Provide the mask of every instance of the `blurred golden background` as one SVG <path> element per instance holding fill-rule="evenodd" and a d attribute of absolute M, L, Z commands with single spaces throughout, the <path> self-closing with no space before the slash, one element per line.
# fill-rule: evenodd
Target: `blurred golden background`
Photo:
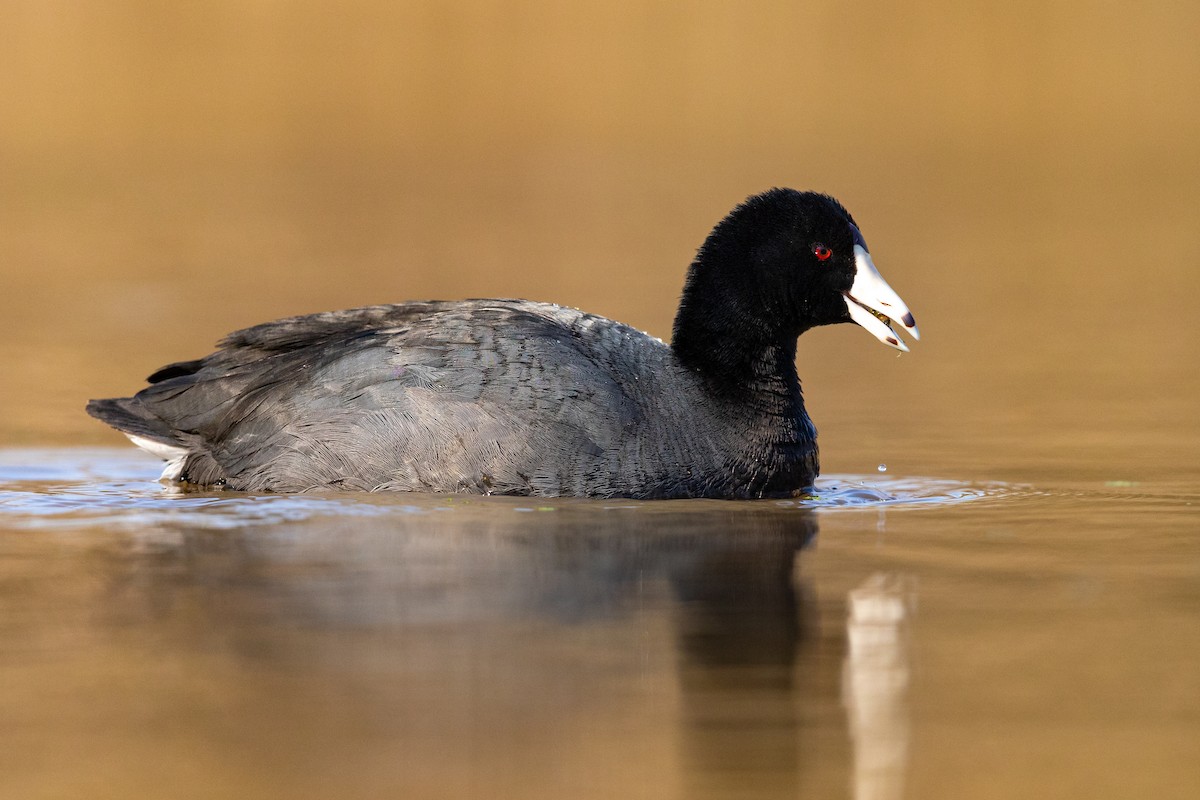
<path fill-rule="evenodd" d="M 160 363 L 202 354 L 228 330 L 285 315 L 405 299 L 518 296 L 579 306 L 668 337 L 684 269 L 711 226 L 746 195 L 780 184 L 832 192 L 855 213 L 884 275 L 914 310 L 926 338 L 901 359 L 852 326 L 814 332 L 800 341 L 801 374 L 829 467 L 861 472 L 870 446 L 892 441 L 912 468 L 1005 479 L 977 457 L 1008 447 L 1011 473 L 1087 442 L 1143 396 L 1160 403 L 1141 440 L 1170 449 L 1195 410 L 1178 381 L 1196 381 L 1200 180 L 1200 6 L 1180 0 L 1144 3 L 774 2 L 755 3 L 229 2 L 194 4 L 123 0 L 100 4 L 10 0 L 0 6 L 0 381 L 0 443 L 120 443 L 81 411 L 87 397 L 130 393 Z M 1115 440 L 1096 444 L 1103 460 L 1125 450 Z"/>

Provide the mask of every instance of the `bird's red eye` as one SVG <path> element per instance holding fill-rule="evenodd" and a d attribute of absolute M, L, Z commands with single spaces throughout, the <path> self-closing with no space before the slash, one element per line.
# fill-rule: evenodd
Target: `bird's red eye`
<path fill-rule="evenodd" d="M 828 259 L 833 255 L 832 250 L 823 244 L 819 243 L 812 244 L 812 251 L 818 260 L 824 261 Z"/>

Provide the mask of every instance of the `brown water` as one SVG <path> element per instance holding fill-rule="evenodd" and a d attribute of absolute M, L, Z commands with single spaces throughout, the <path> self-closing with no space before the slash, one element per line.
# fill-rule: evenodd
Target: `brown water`
<path fill-rule="evenodd" d="M 431 496 L 255 496 L 171 493 L 152 482 L 157 465 L 127 450 L 8 450 L 0 463 L 0 595 L 5 609 L 0 667 L 5 679 L 0 758 L 6 797 L 379 797 L 904 797 L 1008 797 L 1046 792 L 1063 797 L 1190 797 L 1198 787 L 1200 562 L 1194 533 L 1200 494 L 1193 486 L 973 485 L 917 478 L 826 476 L 815 500 L 758 503 L 537 501 Z"/>
<path fill-rule="evenodd" d="M 189 10 L 134 0 L 78 8 L 21 0 L 0 8 L 0 604 L 0 797 L 829 798 L 1192 798 L 1200 796 L 1200 232 L 1200 8 L 1193 3 L 1007 5 L 983 11 L 952 2 L 647 6 L 640 4 L 352 3 L 332 19 L 322 5 L 214 2 Z M 832 191 L 856 214 L 882 273 L 917 314 L 924 339 L 902 358 L 849 325 L 804 336 L 798 359 L 827 474 L 811 503 L 536 503 L 485 498 L 175 494 L 153 481 L 159 467 L 81 412 L 86 398 L 128 393 L 159 364 L 200 355 L 227 330 L 287 314 L 422 297 L 518 296 L 576 305 L 666 336 L 686 263 L 712 224 L 743 196 L 777 184 Z"/>

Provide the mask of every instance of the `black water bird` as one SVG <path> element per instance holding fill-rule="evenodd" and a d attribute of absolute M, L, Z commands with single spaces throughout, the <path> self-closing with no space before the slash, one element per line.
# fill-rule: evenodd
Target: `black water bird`
<path fill-rule="evenodd" d="M 551 304 L 517 300 L 413 302 L 286 318 L 231 333 L 205 358 L 168 365 L 148 377 L 149 385 L 131 398 L 92 400 L 86 410 L 168 462 L 163 480 L 239 490 L 289 492 L 322 489 L 458 492 L 519 495 L 654 498 L 752 498 L 797 496 L 810 488 L 819 471 L 816 432 L 804 406 L 794 361 L 798 336 L 814 326 L 854 321 L 893 348 L 908 350 L 891 322 L 920 338 L 912 313 L 878 273 L 852 215 L 833 198 L 815 193 L 776 188 L 742 202 L 712 230 L 689 268 L 670 344 L 610 319 Z"/>

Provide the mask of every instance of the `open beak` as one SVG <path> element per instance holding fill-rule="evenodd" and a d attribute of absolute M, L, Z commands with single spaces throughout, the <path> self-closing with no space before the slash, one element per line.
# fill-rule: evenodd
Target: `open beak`
<path fill-rule="evenodd" d="M 855 243 L 854 250 L 856 269 L 856 277 L 849 291 L 843 293 L 851 319 L 864 328 L 882 342 L 903 352 L 908 352 L 909 348 L 890 323 L 897 323 L 919 341 L 920 335 L 912 314 L 902 300 L 880 275 L 865 247 Z"/>

